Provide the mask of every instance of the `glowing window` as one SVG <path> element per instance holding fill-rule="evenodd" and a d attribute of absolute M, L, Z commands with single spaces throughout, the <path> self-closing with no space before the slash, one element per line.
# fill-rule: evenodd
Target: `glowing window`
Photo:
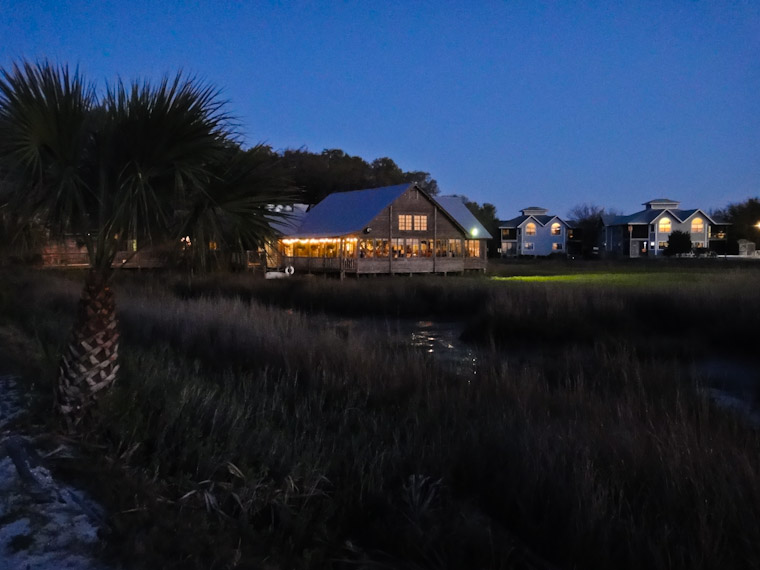
<path fill-rule="evenodd" d="M 456 257 L 462 257 L 462 241 L 458 239 L 449 239 L 448 242 L 449 256 Z"/>
<path fill-rule="evenodd" d="M 702 218 L 694 218 L 691 224 L 691 232 L 694 233 L 700 233 L 704 232 L 704 222 Z"/>
<path fill-rule="evenodd" d="M 558 223 L 553 223 L 551 227 L 551 235 L 556 236 L 562 235 L 561 234 L 561 225 Z"/>
<path fill-rule="evenodd" d="M 661 219 L 660 218 L 658 225 L 658 229 L 660 233 L 667 233 L 671 232 L 671 221 L 669 218 L 665 217 Z"/>
<path fill-rule="evenodd" d="M 536 235 L 536 226 L 533 222 L 529 223 L 525 226 L 525 235 L 529 236 L 533 236 Z"/>
<path fill-rule="evenodd" d="M 398 215 L 399 231 L 408 231 L 412 230 L 412 215 Z"/>
<path fill-rule="evenodd" d="M 419 231 L 427 231 L 427 215 L 413 215 L 413 224 L 414 230 Z"/>

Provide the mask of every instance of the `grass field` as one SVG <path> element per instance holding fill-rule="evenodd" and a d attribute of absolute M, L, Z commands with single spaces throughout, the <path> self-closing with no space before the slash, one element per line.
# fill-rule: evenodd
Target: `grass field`
<path fill-rule="evenodd" d="M 673 271 L 664 271 L 662 272 L 632 272 L 610 273 L 573 273 L 550 275 L 524 275 L 505 277 L 492 277 L 494 281 L 537 283 L 590 284 L 612 285 L 617 286 L 648 287 L 664 284 L 691 284 L 699 282 L 707 282 L 716 277 L 717 272 L 691 272 L 687 274 Z"/>
<path fill-rule="evenodd" d="M 106 396 L 82 441 L 88 462 L 61 462 L 60 468 L 84 480 L 111 511 L 110 553 L 117 558 L 152 568 L 458 568 L 742 568 L 760 565 L 759 434 L 710 402 L 689 366 L 695 349 L 728 350 L 744 335 L 754 342 L 760 303 L 757 273 L 740 268 L 720 271 L 677 268 L 655 276 L 638 270 L 604 275 L 582 268 L 536 279 L 451 278 L 337 280 L 295 279 L 278 284 L 243 276 L 204 277 L 125 275 L 117 281 L 125 367 L 116 387 Z M 73 317 L 80 278 L 52 273 L 14 272 L 0 275 L 0 310 L 5 357 L 23 366 L 36 403 L 30 423 L 45 425 L 57 356 Z M 382 335 L 353 330 L 348 334 L 322 327 L 321 312 L 389 318 L 415 316 L 460 319 L 482 350 L 476 377 L 461 378 L 453 369 L 386 341 Z"/>

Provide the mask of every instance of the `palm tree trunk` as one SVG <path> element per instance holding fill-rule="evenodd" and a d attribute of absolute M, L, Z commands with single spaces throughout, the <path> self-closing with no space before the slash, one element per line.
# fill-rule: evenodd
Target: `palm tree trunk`
<path fill-rule="evenodd" d="M 109 285 L 110 270 L 103 271 L 92 267 L 88 273 L 78 306 L 77 315 L 70 340 L 61 359 L 56 389 L 57 409 L 63 418 L 68 430 L 72 431 L 83 419 L 101 391 L 112 385 L 119 369 L 118 356 L 119 340 L 114 295 Z"/>

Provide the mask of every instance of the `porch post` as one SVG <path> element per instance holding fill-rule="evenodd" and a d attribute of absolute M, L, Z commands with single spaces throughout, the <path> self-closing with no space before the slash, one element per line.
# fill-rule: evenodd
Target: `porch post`
<path fill-rule="evenodd" d="M 437 259 L 436 261 L 437 253 L 437 207 L 434 203 L 434 222 L 433 226 L 434 236 L 432 247 L 433 263 L 433 273 L 437 273 L 436 272 Z"/>
<path fill-rule="evenodd" d="M 339 275 L 341 282 L 345 278 L 344 255 L 344 238 L 340 236 L 339 241 Z"/>
<path fill-rule="evenodd" d="M 392 239 L 393 209 L 392 204 L 389 208 L 389 228 L 388 232 L 389 250 L 389 274 L 393 275 L 393 246 Z"/>

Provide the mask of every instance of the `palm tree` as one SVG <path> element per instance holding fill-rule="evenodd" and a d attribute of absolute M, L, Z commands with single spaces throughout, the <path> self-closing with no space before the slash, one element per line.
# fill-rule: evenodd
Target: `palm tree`
<path fill-rule="evenodd" d="M 234 141 L 230 121 L 216 90 L 179 74 L 155 84 L 119 81 L 101 96 L 77 71 L 43 62 L 34 64 L 25 62 L 0 71 L 0 172 L 5 173 L 3 202 L 19 218 L 31 224 L 43 225 L 55 235 L 73 234 L 86 245 L 90 263 L 70 340 L 61 361 L 56 389 L 57 407 L 69 431 L 79 424 L 101 392 L 113 384 L 119 368 L 119 339 L 114 298 L 110 283 L 120 238 L 128 237 L 143 245 L 188 234 L 196 223 L 207 239 L 213 231 L 224 229 L 248 247 L 270 233 L 265 205 L 271 202 L 272 190 L 245 192 L 244 184 L 253 180 L 254 171 L 237 165 L 239 150 Z M 219 222 L 217 228 L 202 220 Z"/>

